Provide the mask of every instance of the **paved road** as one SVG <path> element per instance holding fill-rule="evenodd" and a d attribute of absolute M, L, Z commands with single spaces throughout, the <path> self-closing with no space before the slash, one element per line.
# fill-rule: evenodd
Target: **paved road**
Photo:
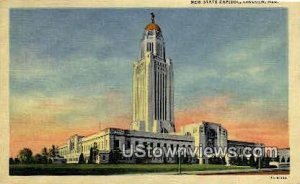
<path fill-rule="evenodd" d="M 259 170 L 255 169 L 247 169 L 243 170 L 231 170 L 228 172 L 224 171 L 212 172 L 203 172 L 196 174 L 199 175 L 233 175 L 231 174 L 238 175 L 285 175 L 289 174 L 289 170 L 275 169 L 263 169 Z"/>
<path fill-rule="evenodd" d="M 214 170 L 206 171 L 184 171 L 180 174 L 185 175 L 285 175 L 289 174 L 289 170 L 275 169 L 271 169 L 267 168 L 269 169 L 259 169 L 261 170 L 255 169 L 243 169 L 225 170 L 218 170 L 212 171 Z M 178 175 L 178 172 L 163 172 L 159 173 L 152 173 L 134 174 L 128 174 L 131 175 L 173 175 Z"/>

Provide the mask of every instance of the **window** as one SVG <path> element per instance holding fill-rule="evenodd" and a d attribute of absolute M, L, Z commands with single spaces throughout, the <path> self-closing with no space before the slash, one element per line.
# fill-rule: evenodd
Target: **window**
<path fill-rule="evenodd" d="M 161 55 L 160 50 L 160 44 L 157 44 L 157 49 L 156 47 L 157 53 L 157 55 L 160 56 Z"/>
<path fill-rule="evenodd" d="M 151 43 L 147 43 L 147 51 L 151 51 Z"/>
<path fill-rule="evenodd" d="M 151 141 L 150 146 L 152 149 L 153 147 L 153 143 Z"/>
<path fill-rule="evenodd" d="M 114 140 L 114 149 L 119 148 L 119 140 Z"/>
<path fill-rule="evenodd" d="M 136 147 L 139 143 L 137 140 L 135 143 L 135 145 Z"/>
<path fill-rule="evenodd" d="M 130 141 L 128 141 L 130 140 L 126 141 L 126 149 L 130 149 Z"/>
<path fill-rule="evenodd" d="M 157 147 L 160 147 L 160 143 L 157 143 Z"/>
<path fill-rule="evenodd" d="M 148 33 L 149 36 L 153 35 L 153 33 L 154 32 L 150 31 Z"/>
<path fill-rule="evenodd" d="M 187 135 L 185 136 L 191 136 L 191 133 L 189 132 L 184 133 Z"/>

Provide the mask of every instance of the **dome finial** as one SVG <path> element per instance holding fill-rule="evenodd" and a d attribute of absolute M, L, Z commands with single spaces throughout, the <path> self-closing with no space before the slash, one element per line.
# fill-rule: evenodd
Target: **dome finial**
<path fill-rule="evenodd" d="M 155 15 L 152 11 L 151 15 L 151 19 L 152 23 L 155 23 Z"/>
<path fill-rule="evenodd" d="M 145 26 L 145 30 L 147 31 L 151 31 L 155 30 L 160 32 L 161 31 L 160 27 L 156 24 L 155 23 L 155 16 L 153 12 L 151 14 L 150 12 L 151 18 L 151 20 L 152 22 Z"/>

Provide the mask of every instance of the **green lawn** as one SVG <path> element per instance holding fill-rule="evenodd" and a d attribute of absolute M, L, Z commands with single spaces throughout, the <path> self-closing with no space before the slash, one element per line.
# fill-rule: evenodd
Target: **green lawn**
<path fill-rule="evenodd" d="M 178 164 L 21 164 L 17 165 L 10 165 L 10 175 L 104 175 L 123 174 L 144 173 L 167 172 L 174 172 L 178 171 Z M 182 171 L 195 171 L 216 170 L 239 169 L 248 169 L 251 167 L 232 166 L 214 165 L 210 165 L 202 164 L 204 165 L 194 164 L 181 164 Z"/>

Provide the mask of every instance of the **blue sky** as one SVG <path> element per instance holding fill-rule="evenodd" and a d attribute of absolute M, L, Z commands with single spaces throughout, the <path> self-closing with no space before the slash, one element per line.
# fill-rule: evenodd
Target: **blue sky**
<path fill-rule="evenodd" d="M 156 21 L 162 29 L 166 44 L 167 57 L 172 58 L 174 66 L 175 102 L 175 112 L 183 111 L 204 106 L 208 99 L 217 99 L 226 97 L 226 106 L 232 109 L 247 109 L 243 114 L 216 111 L 221 115 L 235 116 L 239 114 L 241 120 L 256 117 L 258 119 L 273 116 L 278 119 L 287 119 L 288 83 L 287 77 L 288 55 L 288 48 L 287 11 L 283 9 L 265 9 L 258 9 L 26 9 L 12 9 L 10 13 L 10 66 L 11 118 L 18 119 L 25 116 L 26 112 L 42 115 L 47 114 L 53 123 L 71 125 L 92 117 L 96 119 L 110 119 L 116 116 L 128 115 L 130 118 L 131 110 L 132 65 L 138 57 L 139 51 L 139 44 L 144 28 L 150 21 L 150 13 L 154 12 L 156 16 Z M 63 108 L 58 111 L 51 111 L 39 105 L 45 101 Z M 208 107 L 207 111 L 214 111 Z"/>

